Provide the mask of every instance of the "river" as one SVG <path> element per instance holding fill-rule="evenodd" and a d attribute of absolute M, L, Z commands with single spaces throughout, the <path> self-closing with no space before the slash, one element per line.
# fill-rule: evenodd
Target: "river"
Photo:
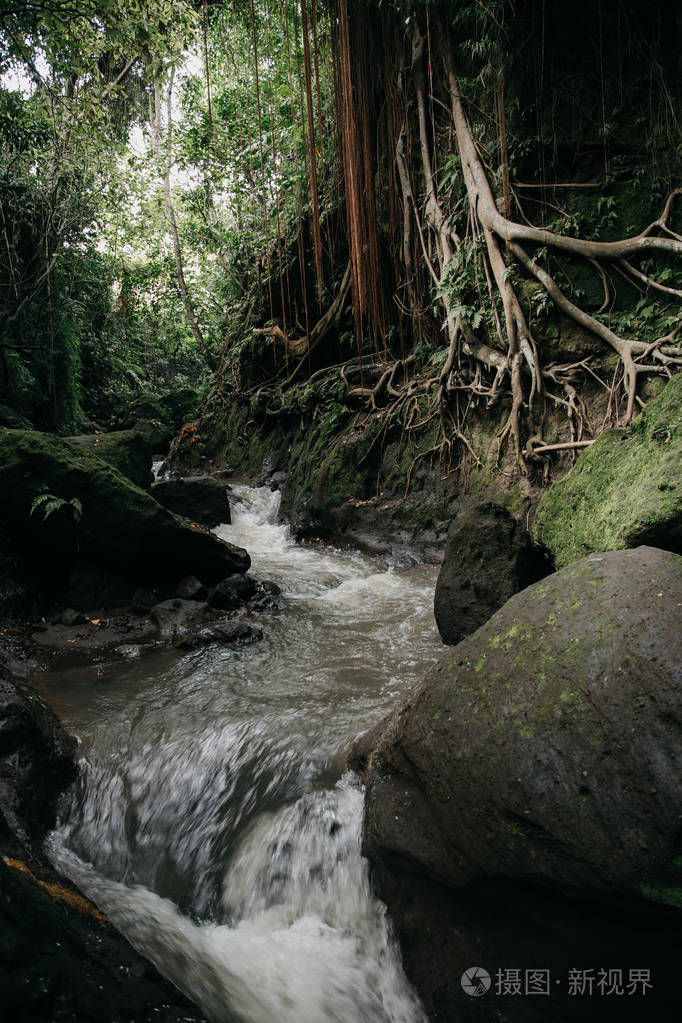
<path fill-rule="evenodd" d="M 381 718 L 421 679 L 441 650 L 432 612 L 436 570 L 427 566 L 390 566 L 355 552 L 295 543 L 286 524 L 278 522 L 278 493 L 236 485 L 231 496 L 232 523 L 216 533 L 249 550 L 254 577 L 272 580 L 282 587 L 281 610 L 258 615 L 265 639 L 239 650 L 214 647 L 191 653 L 150 653 L 136 661 L 54 672 L 44 692 L 67 728 L 80 738 L 81 777 L 47 846 L 54 863 L 103 909 L 135 946 L 218 1023 L 420 1023 L 424 1018 L 417 998 L 405 979 L 383 906 L 372 895 L 367 864 L 360 852 L 364 792 L 357 779 L 343 768 L 348 741 Z"/>

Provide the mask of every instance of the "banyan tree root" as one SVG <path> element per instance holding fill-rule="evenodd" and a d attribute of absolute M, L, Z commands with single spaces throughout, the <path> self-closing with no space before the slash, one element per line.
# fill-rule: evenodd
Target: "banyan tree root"
<path fill-rule="evenodd" d="M 401 125 L 395 147 L 397 178 L 403 202 L 403 236 L 402 255 L 406 276 L 408 301 L 413 274 L 412 237 L 416 239 L 445 315 L 444 329 L 448 342 L 448 353 L 437 381 L 429 377 L 422 392 L 429 395 L 429 407 L 405 423 L 405 430 L 423 427 L 440 414 L 443 431 L 442 441 L 423 455 L 442 453 L 445 441 L 456 439 L 470 447 L 456 419 L 446 434 L 441 407 L 447 407 L 452 393 L 466 392 L 493 405 L 505 391 L 511 394 L 510 417 L 500 433 L 500 444 L 510 435 L 520 467 L 551 451 L 576 451 L 588 444 L 582 433 L 587 416 L 578 389 L 578 372 L 592 372 L 584 362 L 567 367 L 541 367 L 537 348 L 512 280 L 511 258 L 540 283 L 558 310 L 616 351 L 622 367 L 622 386 L 627 397 L 624 425 L 629 424 L 640 401 L 636 390 L 640 374 L 671 374 L 682 367 L 682 351 L 674 344 L 682 323 L 669 334 L 652 342 L 622 337 L 568 299 L 549 272 L 539 265 L 533 254 L 538 246 L 586 259 L 601 277 L 604 289 L 603 312 L 611 296 L 605 267 L 610 265 L 644 285 L 678 298 L 682 292 L 659 283 L 633 266 L 631 260 L 646 253 L 682 254 L 682 238 L 668 226 L 674 203 L 682 189 L 671 192 L 660 216 L 636 236 L 613 242 L 600 242 L 566 236 L 510 219 L 508 202 L 500 212 L 470 128 L 449 52 L 443 49 L 442 56 L 450 94 L 450 111 L 468 201 L 472 234 L 481 239 L 486 283 L 496 325 L 496 337 L 481 339 L 461 316 L 448 293 L 447 274 L 463 243 L 448 218 L 438 192 L 432 165 L 428 129 L 424 38 L 413 22 L 412 53 L 412 81 L 415 93 L 420 157 L 425 199 L 419 203 L 413 192 L 405 154 L 406 124 Z M 570 426 L 570 440 L 561 446 L 522 442 L 524 411 L 532 418 L 534 400 L 542 394 L 565 409 Z M 393 411 L 412 383 L 396 388 L 390 366 L 372 386 L 348 388 L 349 396 L 364 399 L 372 410 L 388 397 Z M 495 377 L 488 386 L 479 371 L 466 373 L 460 363 L 464 355 Z M 401 406 L 415 412 L 409 400 Z M 553 385 L 559 385 L 564 395 L 556 394 Z M 497 311 L 498 300 L 502 310 L 501 319 Z"/>
<path fill-rule="evenodd" d="M 320 343 L 339 322 L 349 290 L 351 278 L 351 267 L 348 263 L 337 294 L 327 310 L 307 334 L 299 338 L 289 338 L 277 324 L 255 330 L 255 333 L 269 334 L 277 338 L 285 345 L 288 352 L 304 359 L 314 351 Z M 297 374 L 301 363 L 293 372 L 287 383 L 291 382 Z"/>
<path fill-rule="evenodd" d="M 501 249 L 505 244 L 527 273 L 538 280 L 559 310 L 615 350 L 622 361 L 627 403 L 624 425 L 630 423 L 635 409 L 638 373 L 668 373 L 682 365 L 682 352 L 671 345 L 680 327 L 671 334 L 649 343 L 636 339 L 622 338 L 601 322 L 581 309 L 566 297 L 548 272 L 529 256 L 525 246 L 540 246 L 584 258 L 597 267 L 604 279 L 601 263 L 619 264 L 648 284 L 675 296 L 682 293 L 660 285 L 633 268 L 628 259 L 649 252 L 660 252 L 682 255 L 682 239 L 670 229 L 668 223 L 674 200 L 682 194 L 682 188 L 675 189 L 668 198 L 661 215 L 636 236 L 612 242 L 602 242 L 570 237 L 510 220 L 499 211 L 466 117 L 457 80 L 449 55 L 445 52 L 444 57 L 448 78 L 454 127 L 470 208 L 482 230 L 486 245 L 487 255 L 504 309 L 509 360 L 511 364 L 513 405 L 512 427 L 518 451 L 519 443 L 518 411 L 524 400 L 513 378 L 514 362 L 526 344 L 533 345 L 509 276 L 509 267 Z M 536 368 L 538 390 L 541 386 L 542 376 Z M 646 363 L 640 362 L 642 358 L 651 359 Z"/>

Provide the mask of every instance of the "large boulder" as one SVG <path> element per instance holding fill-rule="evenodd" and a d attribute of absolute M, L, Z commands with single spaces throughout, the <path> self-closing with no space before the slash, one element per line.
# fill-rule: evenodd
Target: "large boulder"
<path fill-rule="evenodd" d="M 444 644 L 454 645 L 473 632 L 482 624 L 515 593 L 548 574 L 551 568 L 548 556 L 533 543 L 528 533 L 504 507 L 490 503 L 484 503 L 468 509 L 452 521 L 448 530 L 445 552 L 435 591 L 434 610 L 437 625 Z"/>
<path fill-rule="evenodd" d="M 163 422 L 156 420 L 140 419 L 133 422 L 132 429 L 143 436 L 147 445 L 152 452 L 156 454 L 165 454 L 168 450 L 169 445 L 172 438 L 172 432 Z"/>
<path fill-rule="evenodd" d="M 209 477 L 185 477 L 177 479 L 157 481 L 152 488 L 152 496 L 161 504 L 172 511 L 204 526 L 211 527 L 230 522 L 230 510 L 225 481 Z"/>
<path fill-rule="evenodd" d="M 77 561 L 91 560 L 110 567 L 130 581 L 174 581 L 194 573 L 208 584 L 248 569 L 250 562 L 247 552 L 224 541 L 171 513 L 111 466 L 88 451 L 77 449 L 66 440 L 33 431 L 8 431 L 0 434 L 0 487 L 4 496 L 0 512 L 0 528 L 44 573 L 65 575 Z M 46 520 L 40 509 L 31 516 L 32 503 L 43 490 L 63 502 Z"/>
<path fill-rule="evenodd" d="M 582 455 L 570 472 L 551 486 L 538 506 L 535 524 L 536 534 L 553 555 L 558 568 L 591 552 L 626 548 L 646 544 L 682 553 L 682 376 L 681 372 L 671 379 L 657 398 L 651 401 L 628 429 L 604 431 Z"/>
<path fill-rule="evenodd" d="M 186 423 L 194 419 L 198 412 L 200 401 L 200 395 L 195 387 L 185 386 L 160 395 L 159 402 L 168 419 L 172 429 L 175 433 Z"/>
<path fill-rule="evenodd" d="M 369 757 L 366 742 L 359 745 L 355 763 L 368 763 L 364 847 L 402 940 L 407 969 L 438 1020 L 499 1019 L 500 1002 L 476 1016 L 458 981 L 463 969 L 473 965 L 508 967 L 524 965 L 553 964 L 566 975 L 583 943 L 585 965 L 599 966 L 599 942 L 604 942 L 605 964 L 635 965 L 680 952 L 682 780 L 680 740 L 682 716 L 682 558 L 671 553 L 643 546 L 634 550 L 591 555 L 515 595 L 485 625 L 443 656 L 417 692 L 373 733 Z M 526 999 L 503 1002 L 509 1019 L 533 1019 Z M 673 971 L 659 980 L 659 996 L 680 1000 Z M 605 1019 L 603 1003 L 591 1014 L 574 1000 L 577 1019 Z M 569 997 L 565 1016 L 557 1007 L 552 1019 L 572 1019 Z"/>
<path fill-rule="evenodd" d="M 141 432 L 133 429 L 121 431 L 68 437 L 69 442 L 81 449 L 90 451 L 115 468 L 139 487 L 144 489 L 150 486 L 153 479 L 152 468 L 151 446 Z"/>

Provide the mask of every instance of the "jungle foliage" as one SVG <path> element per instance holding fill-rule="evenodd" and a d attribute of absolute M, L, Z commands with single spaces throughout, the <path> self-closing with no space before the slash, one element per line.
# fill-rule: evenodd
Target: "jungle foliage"
<path fill-rule="evenodd" d="M 471 442 L 470 417 L 489 408 L 501 419 L 499 450 L 509 449 L 521 472 L 546 472 L 553 451 L 579 451 L 607 425 L 627 425 L 646 400 L 648 378 L 676 373 L 680 365 L 681 230 L 680 14 L 676 6 L 646 0 L 547 4 L 541 0 L 228 0 L 126 0 L 122 3 L 40 1 L 0 7 L 2 145 L 6 156 L 0 190 L 5 244 L 0 248 L 1 400 L 39 424 L 66 430 L 83 415 L 105 417 L 137 391 L 206 379 L 211 384 L 204 421 L 224 420 L 235 398 L 249 400 L 255 417 L 361 417 L 424 439 L 423 453 L 452 461 L 480 458 Z M 565 414 L 565 430 L 544 437 L 549 412 Z M 32 87 L 11 88 L 11 71 L 19 66 Z M 599 418 L 588 412 L 585 395 L 602 393 Z"/>

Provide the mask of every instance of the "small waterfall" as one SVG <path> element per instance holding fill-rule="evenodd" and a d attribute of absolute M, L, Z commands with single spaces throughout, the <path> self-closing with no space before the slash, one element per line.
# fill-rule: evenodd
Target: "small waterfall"
<path fill-rule="evenodd" d="M 176 653 L 100 670 L 95 680 L 81 669 L 61 672 L 48 696 L 81 739 L 82 770 L 68 809 L 48 845 L 54 863 L 90 896 L 139 950 L 219 1023 L 423 1023 L 423 1012 L 404 975 L 383 906 L 373 897 L 361 848 L 363 792 L 354 776 L 339 773 L 340 752 L 353 735 L 377 721 L 434 661 L 440 648 L 431 612 L 435 571 L 424 567 L 396 572 L 357 553 L 296 544 L 287 526 L 278 521 L 279 495 L 265 488 L 233 487 L 230 497 L 233 523 L 216 531 L 251 551 L 254 576 L 272 578 L 283 587 L 283 610 L 260 618 L 266 636 L 262 644 L 236 651 L 216 647 L 183 655 Z"/>

